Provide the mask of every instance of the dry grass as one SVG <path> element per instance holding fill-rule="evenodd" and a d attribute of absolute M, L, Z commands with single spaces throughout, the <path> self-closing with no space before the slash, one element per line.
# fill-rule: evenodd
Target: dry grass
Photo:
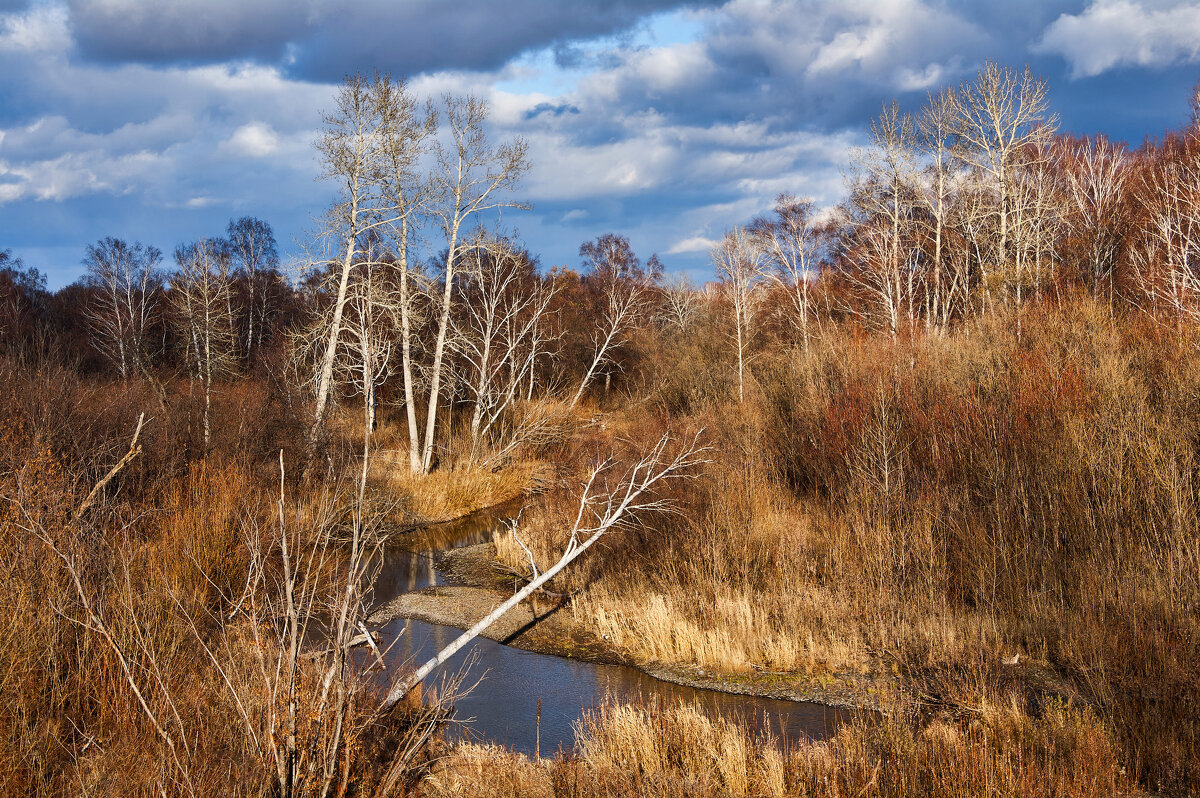
<path fill-rule="evenodd" d="M 407 516 L 434 523 L 455 519 L 479 510 L 513 501 L 531 490 L 536 484 L 542 466 L 534 462 L 514 462 L 498 470 L 471 468 L 438 470 L 428 475 L 413 474 L 408 465 L 407 452 L 382 451 L 371 461 L 371 477 L 373 485 L 386 490 L 389 496 L 399 501 L 400 507 Z"/>
<path fill-rule="evenodd" d="M 428 798 L 568 796 L 579 798 L 616 795 L 697 796 L 728 798 L 803 796 L 815 797 L 1002 796 L 1016 798 L 1141 795 L 1122 770 L 1104 729 L 1090 714 L 1053 706 L 1036 721 L 1012 707 L 996 707 L 966 722 L 940 721 L 921 727 L 894 720 L 876 726 L 848 725 L 826 743 L 801 743 L 784 750 L 770 739 L 756 739 L 736 724 L 707 718 L 689 707 L 651 709 L 608 705 L 581 722 L 576 754 L 538 763 L 493 746 L 460 745 L 421 786 L 419 794 Z"/>
<path fill-rule="evenodd" d="M 205 459 L 181 460 L 172 428 L 160 419 L 146 431 L 143 454 L 112 482 L 104 498 L 79 518 L 72 513 L 97 477 L 122 454 L 139 407 L 154 398 L 116 386 L 93 386 L 66 373 L 12 373 L 0 364 L 0 612 L 6 620 L 0 627 L 0 775 L 1 795 L 269 795 L 276 777 L 273 757 L 246 732 L 244 717 L 252 717 L 259 742 L 271 738 L 266 722 L 287 708 L 263 688 L 262 653 L 272 663 L 270 610 L 251 617 L 245 604 L 231 612 L 247 585 L 251 541 L 270 553 L 279 487 L 277 448 L 265 462 L 254 460 L 243 445 L 212 450 Z M 369 691 L 355 698 L 345 717 L 345 746 L 337 768 L 358 785 L 373 785 L 403 741 L 410 715 L 405 710 L 373 728 L 369 739 L 361 733 L 376 704 Z M 321 547 L 312 529 L 342 529 L 352 509 L 338 480 L 297 483 L 297 467 L 288 472 L 286 514 L 301 546 Z M 316 753 L 329 740 L 331 725 L 309 712 L 325 690 L 321 661 L 302 657 L 298 681 L 299 734 Z M 325 567 L 313 566 L 310 588 L 318 596 L 341 595 L 335 542 Z M 71 560 L 96 616 L 88 615 L 55 547 Z M 322 771 L 303 769 L 296 794 L 305 794 Z M 98 392 L 112 402 L 110 423 L 92 407 Z M 175 754 L 148 720 L 151 712 L 173 738 Z M 113 637 L 111 645 L 93 624 L 99 616 Z M 262 591 L 279 585 L 279 573 L 267 573 Z M 147 701 L 143 709 L 129 683 L 132 678 Z M 279 565 L 268 557 L 267 571 Z"/>

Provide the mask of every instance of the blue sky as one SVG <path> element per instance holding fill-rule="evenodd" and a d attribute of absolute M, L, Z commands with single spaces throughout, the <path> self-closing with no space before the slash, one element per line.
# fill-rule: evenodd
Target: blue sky
<path fill-rule="evenodd" d="M 475 92 L 491 101 L 494 136 L 528 138 L 533 168 L 517 195 L 535 207 L 505 216 L 547 265 L 576 265 L 579 243 L 611 230 L 626 234 L 643 257 L 657 251 L 669 270 L 708 274 L 706 247 L 727 228 L 767 210 L 783 190 L 832 204 L 843 192 L 842 173 L 870 118 L 888 98 L 915 110 L 928 90 L 968 79 L 985 58 L 1031 67 L 1048 82 L 1065 131 L 1102 132 L 1135 143 L 1186 123 L 1190 88 L 1200 79 L 1200 3 L 1147 0 L 967 2 L 963 0 L 731 0 L 727 3 L 611 0 L 179 0 L 0 0 L 0 249 L 10 249 L 58 287 L 79 277 L 84 246 L 105 234 L 138 239 L 170 252 L 177 243 L 221 232 L 230 217 L 252 214 L 272 223 L 285 253 L 296 253 L 332 193 L 319 181 L 312 143 L 340 77 L 353 71 L 405 74 L 420 95 Z"/>

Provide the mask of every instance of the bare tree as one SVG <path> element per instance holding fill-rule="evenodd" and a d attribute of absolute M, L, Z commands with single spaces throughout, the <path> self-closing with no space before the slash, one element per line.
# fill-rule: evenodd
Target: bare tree
<path fill-rule="evenodd" d="M 387 177 L 384 183 L 392 210 L 392 217 L 388 225 L 395 253 L 391 266 L 398 274 L 393 311 L 400 319 L 400 344 L 404 402 L 409 436 L 409 466 L 414 473 L 421 471 L 422 449 L 416 402 L 418 376 L 414 364 L 414 343 L 417 302 L 421 292 L 417 280 L 419 274 L 411 266 L 410 249 L 414 232 L 419 229 L 429 213 L 434 192 L 432 180 L 419 174 L 420 160 L 437 128 L 438 117 L 431 102 L 421 108 L 402 83 L 390 83 L 379 86 L 380 99 L 378 105 L 387 134 L 383 140 L 384 158 Z"/>
<path fill-rule="evenodd" d="M 1075 234 L 1086 241 L 1090 281 L 1093 293 L 1099 294 L 1101 284 L 1107 283 L 1111 300 L 1114 289 L 1114 276 L 1122 239 L 1121 224 L 1117 216 L 1122 204 L 1131 160 L 1123 146 L 1115 144 L 1103 135 L 1085 138 L 1062 148 L 1059 153 L 1067 194 L 1072 204 L 1074 213 L 1067 217 Z"/>
<path fill-rule="evenodd" d="M 214 379 L 233 372 L 236 365 L 236 337 L 231 307 L 231 283 L 229 275 L 229 263 L 224 242 L 206 238 L 195 243 L 179 247 L 175 253 L 178 269 L 172 278 L 170 298 L 175 311 L 174 318 L 181 337 L 185 340 L 190 370 L 202 389 L 204 398 L 203 425 L 204 444 L 207 449 L 211 442 L 211 398 Z"/>
<path fill-rule="evenodd" d="M 744 375 L 755 321 L 761 298 L 760 283 L 764 275 L 763 251 L 744 228 L 738 227 L 726 234 L 710 254 L 718 275 L 725 280 L 731 305 L 734 312 L 734 338 L 736 347 L 739 402 L 744 401 Z"/>
<path fill-rule="evenodd" d="M 955 180 L 954 169 L 957 155 L 956 124 L 956 102 L 952 89 L 943 89 L 935 93 L 930 93 L 926 104 L 916 121 L 919 147 L 926 160 L 926 182 L 916 196 L 927 212 L 933 238 L 933 256 L 927 290 L 926 323 L 944 331 L 951 315 L 955 282 L 946 280 L 945 265 L 946 232 Z"/>
<path fill-rule="evenodd" d="M 554 284 L 544 284 L 535 272 L 533 263 L 523 249 L 512 240 L 486 236 L 481 231 L 464 251 L 464 271 L 459 290 L 462 297 L 460 318 L 451 318 L 455 328 L 454 347 L 465 363 L 465 383 L 473 404 L 470 425 L 472 461 L 483 455 L 485 439 L 513 409 L 522 387 L 535 369 L 538 355 L 544 351 L 544 342 L 539 333 L 541 319 L 554 295 Z M 529 431 L 522 424 L 516 424 L 513 431 Z"/>
<path fill-rule="evenodd" d="M 811 333 L 810 322 L 815 310 L 811 292 L 812 284 L 817 280 L 821 241 L 818 234 L 817 211 L 815 204 L 810 198 L 800 199 L 784 193 L 776 199 L 774 218 L 757 218 L 747 230 L 755 246 L 762 250 L 772 279 L 786 290 L 792 302 L 794 324 L 800 331 L 805 353 L 809 351 Z"/>
<path fill-rule="evenodd" d="M 1054 254 L 1060 237 L 1062 210 L 1065 204 L 1060 195 L 1060 182 L 1052 164 L 1051 138 L 1039 135 L 1022 154 L 1021 168 L 1014 173 L 1013 212 L 1010 279 L 1018 308 L 1018 335 L 1021 328 L 1020 308 L 1023 302 L 1026 286 L 1030 286 L 1034 295 L 1040 293 L 1044 273 L 1050 278 L 1058 261 Z"/>
<path fill-rule="evenodd" d="M 916 248 L 911 245 L 916 178 L 914 155 L 915 138 L 913 122 L 893 101 L 870 126 L 871 147 L 859 154 L 851 180 L 850 202 L 857 214 L 851 258 L 857 267 L 852 276 L 859 289 L 875 309 L 874 316 L 884 319 L 892 338 L 896 337 L 902 319 L 906 316 L 910 322 L 915 319 L 918 272 L 914 263 Z"/>
<path fill-rule="evenodd" d="M 438 168 L 435 182 L 438 201 L 435 205 L 447 246 L 443 266 L 443 283 L 438 325 L 432 356 L 431 377 L 420 471 L 428 472 L 432 466 L 444 359 L 448 334 L 463 226 L 476 216 L 504 208 L 523 208 L 528 206 L 506 198 L 503 194 L 515 186 L 529 167 L 526 141 L 519 139 L 493 146 L 488 140 L 485 128 L 488 114 L 487 102 L 474 97 L 459 98 L 447 96 L 444 100 L 445 118 L 450 140 L 448 145 L 437 147 Z"/>
<path fill-rule="evenodd" d="M 610 378 L 614 356 L 649 305 L 650 287 L 658 275 L 661 268 L 656 257 L 652 256 L 645 270 L 633 251 L 626 237 L 613 234 L 605 234 L 594 241 L 581 244 L 580 251 L 588 270 L 587 279 L 598 285 L 603 295 L 604 308 L 593 336 L 591 361 L 570 403 L 572 409 L 576 406 L 601 369 L 605 369 L 606 387 Z"/>
<path fill-rule="evenodd" d="M 1185 320 L 1200 321 L 1200 157 L 1196 148 L 1175 145 L 1160 156 L 1160 163 L 1147 170 L 1143 177 L 1146 194 L 1150 199 L 1147 224 L 1131 254 L 1135 266 L 1134 277 L 1141 290 L 1153 306 L 1161 306 L 1171 311 L 1180 330 Z"/>
<path fill-rule="evenodd" d="M 324 117 L 325 130 L 316 145 L 323 162 L 323 176 L 338 183 L 339 196 L 327 215 L 327 235 L 337 239 L 339 244 L 340 275 L 316 381 L 316 402 L 309 446 L 315 442 L 323 421 L 331 390 L 351 271 L 365 235 L 390 222 L 392 217 L 384 182 L 388 176 L 383 141 L 389 133 L 379 106 L 380 85 L 391 85 L 391 79 L 383 75 L 370 82 L 361 75 L 350 75 L 339 88 L 335 100 L 335 110 Z"/>
<path fill-rule="evenodd" d="M 956 132 L 963 146 L 960 152 L 964 161 L 990 177 L 996 194 L 997 245 L 996 264 L 1003 271 L 1008 271 L 1012 233 L 1010 220 L 1017 192 L 1016 175 L 1025 154 L 1030 148 L 1050 138 L 1057 126 L 1057 117 L 1048 113 L 1048 90 L 1045 82 L 1033 76 L 1027 65 L 1021 73 L 988 60 L 973 82 L 965 82 L 953 96 L 958 121 Z"/>
<path fill-rule="evenodd" d="M 131 244 L 113 237 L 107 237 L 88 247 L 83 263 L 88 273 L 87 279 L 95 290 L 94 300 L 85 311 L 93 346 L 116 367 L 122 379 L 128 379 L 135 373 L 148 374 L 148 334 L 154 319 L 162 285 L 158 267 L 161 260 L 161 253 L 157 248 L 136 242 Z"/>
<path fill-rule="evenodd" d="M 575 520 L 569 532 L 564 550 L 556 562 L 543 571 L 539 570 L 530 552 L 532 580 L 404 679 L 393 685 L 383 703 L 386 708 L 394 705 L 464 646 L 552 579 L 603 537 L 638 523 L 646 513 L 671 510 L 670 502 L 653 495 L 656 487 L 668 480 L 691 477 L 696 467 L 704 462 L 702 458 L 707 448 L 700 445 L 699 433 L 672 455 L 667 451 L 671 443 L 670 434 L 664 434 L 639 460 L 610 482 L 619 464 L 611 457 L 590 469 L 583 485 Z M 517 537 L 518 543 L 529 553 L 529 548 Z"/>
<path fill-rule="evenodd" d="M 270 225 L 256 217 L 245 216 L 229 222 L 226 235 L 234 267 L 241 271 L 246 281 L 246 331 L 241 347 L 247 360 L 251 361 L 256 349 L 264 340 L 268 315 L 268 296 L 266 279 L 279 265 L 278 247 Z"/>
<path fill-rule="evenodd" d="M 364 423 L 371 432 L 376 428 L 378 390 L 391 376 L 395 367 L 393 355 L 394 343 L 398 337 L 398 292 L 391 273 L 374 248 L 367 248 L 362 259 L 353 270 L 347 293 L 347 302 L 344 320 L 345 378 L 363 397 Z"/>
<path fill-rule="evenodd" d="M 659 311 L 658 318 L 664 325 L 674 328 L 681 334 L 687 332 L 699 311 L 701 299 L 695 286 L 687 275 L 677 274 L 664 279 L 662 289 L 662 304 Z"/>

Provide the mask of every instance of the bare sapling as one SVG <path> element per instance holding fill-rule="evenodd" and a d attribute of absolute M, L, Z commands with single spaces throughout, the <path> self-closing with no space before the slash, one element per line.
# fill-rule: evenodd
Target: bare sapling
<path fill-rule="evenodd" d="M 749 350 L 761 301 L 761 282 L 765 271 L 763 251 L 759 242 L 754 240 L 745 228 L 739 227 L 728 233 L 710 254 L 717 272 L 725 282 L 734 316 L 734 339 L 737 368 L 739 403 L 745 400 L 745 373 L 749 357 Z"/>
<path fill-rule="evenodd" d="M 134 621 L 133 626 L 133 644 L 118 638 L 103 602 L 94 600 L 81 575 L 84 566 L 69 540 L 60 540 L 26 509 L 24 497 L 18 496 L 15 505 L 19 514 L 18 526 L 42 543 L 62 563 L 83 614 L 82 621 L 57 606 L 57 612 L 99 638 L 114 656 L 139 709 L 167 750 L 169 763 L 175 779 L 172 786 L 190 796 L 197 795 L 191 759 L 194 752 L 190 746 L 188 730 L 166 685 L 152 644 Z M 128 452 L 90 491 L 73 513 L 74 525 L 79 523 L 87 509 L 93 506 L 106 485 L 143 451 L 138 443 L 144 420 L 144 413 L 139 419 Z M 131 585 L 128 563 L 122 551 L 118 557 L 126 588 Z"/>

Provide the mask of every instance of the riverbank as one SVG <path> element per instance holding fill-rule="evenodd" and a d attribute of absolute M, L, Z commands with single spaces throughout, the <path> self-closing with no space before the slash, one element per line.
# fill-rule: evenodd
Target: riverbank
<path fill-rule="evenodd" d="M 536 596 L 514 608 L 481 634 L 484 638 L 524 650 L 594 663 L 626 665 L 664 682 L 725 693 L 821 704 L 831 707 L 880 711 L 887 697 L 899 691 L 898 680 L 871 672 L 820 674 L 757 671 L 743 674 L 720 673 L 678 664 L 639 661 L 604 640 L 578 621 L 568 601 Z M 444 551 L 435 558 L 436 569 L 451 583 L 399 595 L 377 608 L 369 619 L 372 626 L 380 626 L 397 619 L 413 619 L 466 630 L 510 596 L 515 580 L 496 567 L 495 548 L 490 542 Z"/>

